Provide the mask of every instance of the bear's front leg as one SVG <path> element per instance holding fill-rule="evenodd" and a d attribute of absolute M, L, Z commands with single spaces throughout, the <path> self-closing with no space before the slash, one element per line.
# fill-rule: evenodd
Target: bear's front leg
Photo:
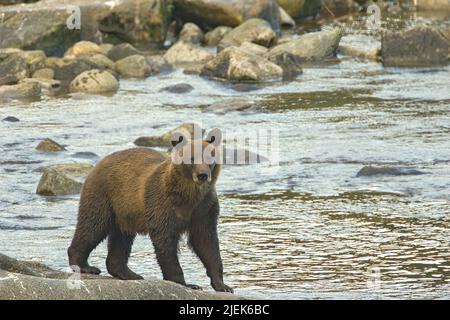
<path fill-rule="evenodd" d="M 223 283 L 223 267 L 220 252 L 218 235 L 217 234 L 217 222 L 219 210 L 218 203 L 207 210 L 200 209 L 193 215 L 189 232 L 189 244 L 190 246 L 199 258 L 207 270 L 207 274 L 210 278 L 212 287 L 217 291 L 233 293 L 233 289 Z"/>
<path fill-rule="evenodd" d="M 166 280 L 178 283 L 182 285 L 186 285 L 182 268 L 181 268 L 178 257 L 178 252 L 177 250 L 179 237 L 172 237 L 168 235 L 168 236 L 162 239 L 161 238 L 157 239 L 152 238 L 153 243 L 158 263 L 162 271 L 163 279 Z"/>

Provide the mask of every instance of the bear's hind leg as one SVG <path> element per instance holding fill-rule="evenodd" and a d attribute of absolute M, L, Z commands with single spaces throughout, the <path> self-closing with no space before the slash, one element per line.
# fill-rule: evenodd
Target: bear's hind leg
<path fill-rule="evenodd" d="M 106 260 L 106 264 L 108 272 L 114 277 L 124 280 L 140 280 L 144 278 L 129 269 L 127 265 L 133 242 L 134 242 L 135 236 L 134 234 L 128 234 L 121 232 L 116 226 L 108 237 L 108 255 Z"/>
<path fill-rule="evenodd" d="M 75 233 L 71 244 L 68 250 L 69 264 L 72 269 L 77 272 L 92 274 L 100 274 L 100 269 L 89 265 L 88 262 L 88 258 L 90 254 L 106 237 L 110 230 L 111 222 L 111 215 L 107 205 L 103 206 L 103 210 L 97 211 L 102 207 L 93 208 L 88 204 L 84 206 L 83 195 L 80 201 L 80 209 Z"/>

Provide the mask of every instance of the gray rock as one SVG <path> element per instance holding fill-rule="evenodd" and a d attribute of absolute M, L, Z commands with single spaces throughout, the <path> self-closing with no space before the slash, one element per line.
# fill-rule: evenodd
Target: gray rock
<path fill-rule="evenodd" d="M 246 21 L 226 34 L 220 42 L 218 46 L 218 51 L 230 46 L 235 46 L 239 47 L 242 43 L 246 41 L 261 45 L 267 47 L 271 46 L 276 43 L 277 39 L 277 35 L 267 21 L 260 19 L 254 18 Z"/>
<path fill-rule="evenodd" d="M 446 65 L 448 62 L 448 57 L 450 41 L 438 31 L 430 27 L 419 26 L 405 31 L 386 31 L 382 33 L 382 46 L 381 50 L 383 65 L 389 67 L 414 67 L 438 65 Z"/>
<path fill-rule="evenodd" d="M 263 57 L 251 55 L 233 46 L 223 50 L 213 59 L 207 63 L 205 65 L 202 70 L 202 75 L 212 77 L 220 78 L 235 81 L 264 81 L 278 79 L 282 78 L 283 72 L 282 68 L 266 59 Z"/>
<path fill-rule="evenodd" d="M 386 176 L 393 176 L 414 175 L 420 175 L 425 174 L 427 173 L 419 170 L 409 168 L 391 167 L 383 167 L 365 166 L 358 172 L 356 176 L 359 177 L 366 177 L 383 175 Z"/>
<path fill-rule="evenodd" d="M 77 152 L 71 155 L 72 158 L 91 159 L 96 159 L 100 157 L 96 154 L 92 152 Z"/>
<path fill-rule="evenodd" d="M 151 74 L 151 68 L 147 63 L 145 57 L 141 55 L 132 55 L 120 60 L 116 61 L 115 66 L 115 70 L 123 77 L 128 78 L 132 78 L 143 79 L 147 77 Z"/>
<path fill-rule="evenodd" d="M 268 21 L 272 27 L 277 33 L 280 29 L 279 14 L 278 5 L 275 0 L 186 0 L 177 0 L 175 3 L 175 14 L 184 21 L 192 21 L 204 29 L 213 28 L 219 26 L 226 26 L 235 27 L 247 20 L 251 18 L 260 18 Z"/>
<path fill-rule="evenodd" d="M 64 174 L 53 169 L 45 169 L 37 187 L 36 192 L 37 194 L 47 196 L 58 196 L 78 194 L 81 192 L 82 187 L 82 183 L 71 178 Z"/>
<path fill-rule="evenodd" d="M 191 289 L 172 282 L 160 280 L 151 280 L 129 281 L 119 280 L 108 277 L 82 274 L 79 279 L 76 274 L 54 270 L 43 264 L 35 262 L 21 261 L 0 254 L 0 277 L 2 281 L 0 287 L 0 300 L 236 300 L 244 298 L 228 293 L 214 293 Z"/>
<path fill-rule="evenodd" d="M 110 49 L 107 53 L 107 57 L 113 61 L 115 61 L 120 60 L 129 56 L 134 55 L 142 54 L 142 52 L 130 44 L 128 43 L 123 43 L 116 45 Z"/>
<path fill-rule="evenodd" d="M 217 46 L 226 34 L 232 30 L 232 28 L 227 26 L 219 26 L 206 33 L 205 36 L 204 41 L 206 46 L 212 47 Z"/>
<path fill-rule="evenodd" d="M 46 138 L 43 140 L 37 145 L 36 150 L 44 152 L 56 152 L 65 151 L 66 149 L 62 146 L 56 142 L 51 139 L 47 138 Z"/>
<path fill-rule="evenodd" d="M 94 94 L 101 94 L 114 93 L 118 90 L 119 86 L 119 82 L 117 80 L 110 72 L 102 70 L 95 69 L 93 70 L 86 71 L 80 74 L 71 82 L 70 87 L 70 92 L 80 92 Z"/>
<path fill-rule="evenodd" d="M 177 84 L 165 87 L 160 90 L 161 91 L 163 92 L 164 91 L 178 94 L 191 92 L 195 88 L 189 84 L 185 83 L 181 83 Z"/>
<path fill-rule="evenodd" d="M 290 53 L 284 52 L 279 54 L 270 56 L 270 60 L 282 68 L 283 72 L 283 76 L 282 77 L 284 81 L 290 81 L 295 79 L 299 75 L 303 73 L 303 71 L 300 58 Z"/>
<path fill-rule="evenodd" d="M 169 72 L 173 70 L 172 64 L 171 66 L 164 57 L 163 55 L 154 55 L 152 56 L 146 56 L 145 58 L 147 63 L 150 67 L 151 71 L 152 74 L 156 74 Z"/>
<path fill-rule="evenodd" d="M 28 77 L 29 73 L 28 66 L 26 60 L 19 54 L 14 54 L 9 56 L 0 63 L 0 78 L 3 83 L 0 84 L 15 84 L 22 79 Z M 3 79 L 8 79 L 10 80 L 5 80 Z"/>
<path fill-rule="evenodd" d="M 342 36 L 342 30 L 339 28 L 334 28 L 336 29 L 323 31 L 308 33 L 296 39 L 276 46 L 271 49 L 268 54 L 269 59 L 282 53 L 289 53 L 302 60 L 318 60 L 335 57 L 340 40 Z"/>
<path fill-rule="evenodd" d="M 200 44 L 203 42 L 204 38 L 204 34 L 202 30 L 195 24 L 190 22 L 184 24 L 179 34 L 179 39 L 182 41 L 195 44 Z"/>
<path fill-rule="evenodd" d="M 169 50 L 165 53 L 164 57 L 170 64 L 181 67 L 185 64 L 194 63 L 203 63 L 208 61 L 214 58 L 212 54 L 206 50 L 198 46 L 188 43 L 181 41 L 179 41 L 169 48 Z"/>

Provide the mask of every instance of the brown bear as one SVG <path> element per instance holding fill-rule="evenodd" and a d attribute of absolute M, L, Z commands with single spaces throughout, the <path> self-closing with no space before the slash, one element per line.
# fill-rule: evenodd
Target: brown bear
<path fill-rule="evenodd" d="M 218 240 L 217 227 L 219 207 L 215 186 L 221 168 L 220 161 L 214 161 L 221 139 L 221 130 L 213 129 L 205 140 L 188 140 L 187 135 L 179 135 L 173 143 L 172 158 L 154 150 L 143 148 L 135 148 L 114 153 L 106 157 L 98 163 L 87 177 L 81 193 L 77 225 L 73 240 L 68 250 L 69 264 L 75 271 L 78 267 L 81 273 L 99 274 L 101 270 L 88 264 L 88 257 L 100 242 L 108 236 L 108 254 L 106 260 L 107 271 L 113 276 L 122 279 L 136 280 L 143 278 L 128 268 L 127 263 L 136 234 L 149 235 L 153 243 L 158 263 L 162 270 L 163 278 L 192 288 L 200 288 L 194 285 L 187 285 L 178 258 L 178 243 L 181 235 L 187 233 L 189 245 L 204 265 L 211 280 L 212 287 L 217 291 L 234 292 L 223 281 L 223 269 Z M 174 155 L 183 161 L 174 161 Z"/>

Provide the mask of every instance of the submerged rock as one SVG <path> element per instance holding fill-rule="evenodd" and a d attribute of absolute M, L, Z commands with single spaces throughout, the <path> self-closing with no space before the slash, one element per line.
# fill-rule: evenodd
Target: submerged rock
<path fill-rule="evenodd" d="M 260 56 L 251 55 L 244 51 L 243 51 L 236 47 L 228 47 L 220 52 L 214 59 L 205 64 L 202 71 L 202 75 L 236 81 L 263 81 L 276 79 L 282 77 L 283 71 L 281 67 Z"/>
<path fill-rule="evenodd" d="M 7 116 L 9 117 L 5 117 L 2 121 L 9 122 L 19 122 L 21 121 L 17 118 L 13 116 Z"/>
<path fill-rule="evenodd" d="M 85 71 L 79 75 L 71 82 L 70 87 L 70 92 L 79 92 L 95 94 L 110 93 L 115 93 L 119 87 L 119 83 L 115 77 L 111 73 L 107 71 L 94 69 L 94 70 Z"/>
<path fill-rule="evenodd" d="M 181 66 L 187 63 L 203 63 L 208 61 L 214 58 L 212 54 L 206 50 L 198 46 L 188 43 L 182 41 L 178 41 L 165 53 L 164 57 L 169 63 L 177 66 Z"/>
<path fill-rule="evenodd" d="M 383 167 L 365 166 L 358 172 L 356 176 L 359 177 L 365 177 L 381 175 L 390 176 L 414 175 L 420 175 L 425 174 L 427 173 L 419 170 L 409 168 L 391 167 Z"/>
<path fill-rule="evenodd" d="M 73 179 L 58 171 L 53 169 L 45 169 L 37 187 L 36 192 L 37 194 L 47 196 L 57 196 L 77 194 L 81 192 L 82 187 L 82 183 Z"/>
<path fill-rule="evenodd" d="M 280 28 L 278 5 L 275 0 L 185 0 L 177 0 L 175 3 L 175 14 L 184 21 L 192 21 L 204 28 L 211 28 L 219 26 L 226 26 L 235 27 L 247 20 L 251 18 L 260 18 L 268 21 L 274 30 L 278 32 Z"/>
<path fill-rule="evenodd" d="M 319 60 L 334 57 L 336 56 L 336 52 L 342 35 L 342 30 L 339 28 L 335 28 L 337 29 L 316 32 L 308 33 L 301 36 L 298 39 L 289 41 L 276 46 L 271 49 L 268 54 L 269 59 L 274 56 L 284 53 L 288 53 L 302 60 Z"/>
<path fill-rule="evenodd" d="M 203 31 L 195 24 L 189 22 L 184 24 L 179 34 L 179 40 L 189 43 L 197 44 L 201 44 L 204 39 L 204 35 Z"/>
<path fill-rule="evenodd" d="M 246 41 L 268 47 L 276 43 L 277 39 L 277 35 L 267 21 L 260 19 L 254 18 L 246 21 L 226 34 L 220 42 L 218 46 L 218 51 L 230 46 L 235 46 L 239 47 L 242 43 Z"/>
<path fill-rule="evenodd" d="M 232 98 L 230 99 L 226 99 L 222 101 L 211 104 L 203 108 L 202 112 L 211 112 L 217 114 L 225 114 L 229 112 L 253 112 L 258 111 L 262 108 L 253 100 L 244 98 Z"/>
<path fill-rule="evenodd" d="M 48 138 L 46 138 L 43 140 L 37 145 L 36 150 L 44 152 L 57 152 L 66 151 L 66 149 L 62 146 L 53 140 Z"/>
<path fill-rule="evenodd" d="M 195 88 L 189 84 L 185 83 L 180 83 L 178 84 L 177 84 L 165 87 L 160 90 L 160 91 L 164 91 L 172 93 L 176 93 L 178 94 L 191 92 Z"/>
<path fill-rule="evenodd" d="M 140 55 L 132 55 L 120 60 L 116 61 L 115 66 L 115 70 L 123 77 L 128 78 L 132 78 L 143 79 L 147 77 L 151 74 L 151 69 L 148 65 L 144 56 Z"/>
<path fill-rule="evenodd" d="M 204 41 L 206 46 L 212 47 L 217 46 L 226 34 L 232 30 L 234 30 L 230 27 L 226 26 L 219 26 L 206 33 L 205 36 Z"/>
<path fill-rule="evenodd" d="M 382 33 L 382 47 L 381 49 L 383 65 L 390 67 L 414 67 L 438 65 L 446 65 L 448 62 L 448 56 L 450 45 L 450 41 L 439 32 L 433 28 L 424 26 L 420 26 L 404 31 L 386 31 Z"/>
<path fill-rule="evenodd" d="M 214 293 L 191 289 L 169 281 L 157 280 L 124 281 L 102 276 L 82 274 L 79 278 L 76 274 L 54 270 L 43 264 L 35 262 L 21 261 L 0 254 L 0 277 L 2 281 L 0 287 L 0 300 L 235 300 L 244 298 L 228 293 Z"/>

